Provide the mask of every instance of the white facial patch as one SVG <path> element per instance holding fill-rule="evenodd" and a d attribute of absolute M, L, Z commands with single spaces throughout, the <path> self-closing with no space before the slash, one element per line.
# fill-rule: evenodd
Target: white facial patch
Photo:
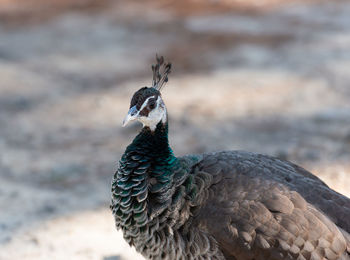
<path fill-rule="evenodd" d="M 156 128 L 157 124 L 161 121 L 165 123 L 167 119 L 166 114 L 166 108 L 160 96 L 158 96 L 158 98 L 156 102 L 156 107 L 148 113 L 148 116 L 138 116 L 138 120 L 145 126 L 148 126 L 153 132 Z M 149 99 L 153 98 L 156 96 L 152 96 L 147 98 L 141 107 L 139 111 L 142 111 L 148 104 Z"/>

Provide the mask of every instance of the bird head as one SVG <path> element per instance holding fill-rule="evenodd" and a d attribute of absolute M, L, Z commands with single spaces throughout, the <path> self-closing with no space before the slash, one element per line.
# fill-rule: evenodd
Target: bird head
<path fill-rule="evenodd" d="M 161 97 L 160 90 L 165 84 L 168 80 L 168 75 L 171 69 L 171 63 L 164 63 L 164 59 L 161 55 L 161 57 L 156 57 L 157 61 L 157 65 L 152 65 L 153 76 L 152 87 L 144 87 L 138 90 L 133 96 L 131 100 L 130 107 L 128 113 L 124 119 L 123 126 L 126 126 L 129 122 L 137 120 L 141 122 L 144 127 L 149 127 L 153 131 L 155 130 L 157 125 L 159 122 L 166 123 L 167 119 L 167 113 L 165 105 Z"/>

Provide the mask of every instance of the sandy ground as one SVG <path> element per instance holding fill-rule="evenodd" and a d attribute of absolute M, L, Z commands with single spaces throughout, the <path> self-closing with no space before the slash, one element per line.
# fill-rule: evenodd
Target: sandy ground
<path fill-rule="evenodd" d="M 149 1 L 147 5 L 136 2 L 107 1 L 105 6 L 96 5 L 96 1 L 77 9 L 63 3 L 58 12 L 52 13 L 35 8 L 19 8 L 15 1 L 0 0 L 0 244 L 0 259 L 143 259 L 124 242 L 120 233 L 115 230 L 113 220 L 109 211 L 110 181 L 121 154 L 140 128 L 137 124 L 127 128 L 121 128 L 122 119 L 127 111 L 131 95 L 140 87 L 151 84 L 150 66 L 157 52 L 172 61 L 174 66 L 169 85 L 162 91 L 170 116 L 170 141 L 176 154 L 200 153 L 208 151 L 242 149 L 282 157 L 308 168 L 337 191 L 350 197 L 350 48 L 350 6 L 349 2 L 275 4 L 260 7 L 255 1 L 249 8 L 223 8 L 221 4 L 200 9 L 196 1 L 189 10 L 178 4 L 174 7 L 171 1 L 162 1 L 160 5 Z"/>

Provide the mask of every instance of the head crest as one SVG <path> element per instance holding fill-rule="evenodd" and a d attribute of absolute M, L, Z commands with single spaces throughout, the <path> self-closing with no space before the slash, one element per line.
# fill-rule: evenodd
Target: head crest
<path fill-rule="evenodd" d="M 160 91 L 165 84 L 167 81 L 168 83 L 168 75 L 171 71 L 171 63 L 164 63 L 164 59 L 163 56 L 159 57 L 156 55 L 157 64 L 153 65 L 152 66 L 153 76 L 152 87 Z M 163 69 L 162 70 L 162 71 L 159 70 Z"/>

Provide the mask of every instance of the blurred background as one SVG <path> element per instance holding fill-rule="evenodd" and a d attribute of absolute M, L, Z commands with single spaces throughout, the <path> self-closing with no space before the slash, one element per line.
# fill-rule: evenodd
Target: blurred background
<path fill-rule="evenodd" d="M 122 235 L 114 229 L 114 221 L 108 208 L 110 199 L 110 182 L 121 154 L 140 128 L 138 123 L 126 128 L 121 127 L 122 120 L 128 109 L 131 96 L 138 88 L 151 84 L 151 66 L 157 52 L 173 63 L 170 81 L 162 93 L 170 116 L 170 141 L 176 155 L 211 151 L 240 149 L 272 155 L 292 161 L 313 172 L 335 190 L 350 197 L 350 1 L 210 0 L 146 0 L 142 1 L 82 0 L 0 0 L 0 259 L 87 259 L 110 260 L 143 259 L 123 241 Z"/>

